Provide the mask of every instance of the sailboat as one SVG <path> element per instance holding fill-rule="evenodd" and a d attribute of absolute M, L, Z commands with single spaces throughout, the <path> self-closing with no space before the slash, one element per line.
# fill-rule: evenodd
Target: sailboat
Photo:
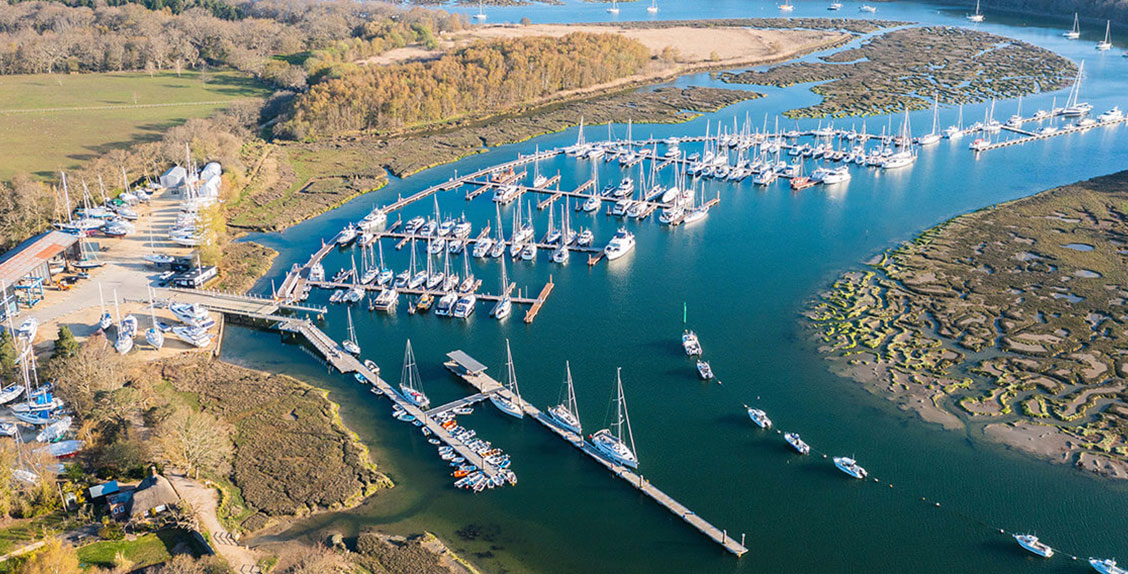
<path fill-rule="evenodd" d="M 1084 68 L 1084 59 L 1079 63 L 1077 76 L 1069 94 L 1065 107 L 1060 110 L 1053 111 L 1065 117 L 1077 117 L 1085 115 L 1092 109 L 1091 105 L 1085 102 L 1080 102 L 1079 99 L 1080 86 Z"/>
<path fill-rule="evenodd" d="M 126 354 L 133 348 L 136 331 L 137 321 L 135 317 L 129 315 L 123 319 L 119 319 L 114 346 L 118 353 L 122 354 Z M 120 317 L 120 313 L 118 305 L 118 298 L 115 290 L 114 295 L 115 315 Z"/>
<path fill-rule="evenodd" d="M 938 98 L 934 100 L 932 129 L 929 133 L 916 138 L 916 143 L 921 146 L 926 146 L 933 145 L 939 142 L 941 138 L 939 131 L 939 115 Z"/>
<path fill-rule="evenodd" d="M 154 312 L 155 302 L 154 304 L 152 291 L 150 288 L 149 293 L 150 303 L 149 307 L 151 324 L 150 328 L 145 332 L 146 340 L 156 351 L 162 348 L 164 340 L 164 334 L 157 325 Z"/>
<path fill-rule="evenodd" d="M 962 123 L 963 119 L 962 114 L 962 104 L 960 104 L 958 112 L 958 118 L 957 123 L 946 128 L 944 136 L 949 139 L 954 139 L 963 135 L 963 127 Z"/>
<path fill-rule="evenodd" d="M 408 402 L 421 409 L 429 408 L 430 400 L 422 391 L 421 384 L 410 341 L 408 338 L 406 345 L 405 355 L 400 387 L 401 394 Z"/>
<path fill-rule="evenodd" d="M 612 0 L 611 7 L 606 10 L 609 14 L 617 15 L 621 12 L 617 4 L 616 0 Z"/>
<path fill-rule="evenodd" d="M 624 395 L 621 380 L 621 368 L 617 368 L 616 420 L 609 428 L 600 430 L 590 437 L 592 445 L 599 454 L 612 461 L 637 470 L 638 463 Z"/>
<path fill-rule="evenodd" d="M 563 392 L 565 396 L 564 400 L 559 404 L 549 407 L 548 412 L 553 422 L 565 429 L 582 436 L 582 427 L 578 415 L 578 411 L 573 382 L 570 370 L 570 365 L 566 360 L 566 377 Z"/>
<path fill-rule="evenodd" d="M 492 393 L 489 398 L 494 405 L 504 413 L 517 418 L 523 418 L 524 412 L 522 407 L 523 403 L 519 392 L 508 339 L 506 340 L 507 358 L 507 379 L 504 386 L 505 390 Z"/>
<path fill-rule="evenodd" d="M 1107 51 L 1112 48 L 1112 44 L 1110 40 L 1110 21 L 1106 21 L 1106 34 L 1104 40 L 1098 43 L 1095 48 L 1099 51 Z"/>
<path fill-rule="evenodd" d="M 109 329 L 113 322 L 113 317 L 106 309 L 104 302 L 102 287 L 99 281 L 98 285 L 101 309 L 101 314 L 99 320 L 99 328 L 104 332 Z"/>
<path fill-rule="evenodd" d="M 656 0 L 652 0 L 651 5 L 647 8 L 647 12 L 651 14 L 656 14 L 659 10 L 656 4 Z"/>
<path fill-rule="evenodd" d="M 974 14 L 970 14 L 966 16 L 966 19 L 972 22 L 984 22 L 984 17 L 980 11 L 980 4 L 979 0 L 977 0 L 976 9 Z"/>
<path fill-rule="evenodd" d="M 479 1 L 479 9 L 478 13 L 473 15 L 472 18 L 477 21 L 484 21 L 487 19 L 487 15 L 484 14 L 483 7 L 483 2 Z"/>
<path fill-rule="evenodd" d="M 512 302 L 509 296 L 510 287 L 507 276 L 504 258 L 501 259 L 501 284 L 500 291 L 502 295 L 491 311 L 491 315 L 500 320 L 504 319 L 511 313 L 512 307 Z"/>
<path fill-rule="evenodd" d="M 357 341 L 354 325 L 351 316 L 351 308 L 347 308 L 348 328 L 348 339 L 342 342 L 342 348 L 347 352 L 354 355 L 358 355 L 361 350 Z"/>
<path fill-rule="evenodd" d="M 1071 39 L 1077 39 L 1080 37 L 1079 22 L 1079 17 L 1076 11 L 1072 28 L 1068 31 L 1062 34 L 1064 38 Z"/>
<path fill-rule="evenodd" d="M 790 0 L 784 0 L 783 4 L 778 5 L 779 10 L 783 12 L 790 12 L 794 10 L 794 6 L 790 2 Z"/>

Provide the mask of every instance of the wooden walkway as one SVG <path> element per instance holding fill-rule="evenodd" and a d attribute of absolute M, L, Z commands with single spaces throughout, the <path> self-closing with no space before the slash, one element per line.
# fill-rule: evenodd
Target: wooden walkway
<path fill-rule="evenodd" d="M 484 373 L 469 374 L 459 369 L 456 363 L 450 361 L 444 364 L 454 374 L 478 390 L 479 394 L 497 393 L 515 403 L 519 403 L 526 414 L 601 464 L 618 477 L 668 510 L 736 556 L 741 556 L 747 552 L 747 548 L 740 542 L 729 536 L 725 530 L 720 529 L 703 519 L 690 509 L 653 485 L 641 475 L 628 468 L 606 459 L 580 436 L 554 424 L 548 416 L 531 404 L 515 397 L 499 383 Z"/>
<path fill-rule="evenodd" d="M 544 286 L 535 301 L 527 312 L 524 318 L 524 322 L 527 324 L 531 324 L 535 319 L 541 308 L 554 287 L 551 274 L 548 281 Z"/>
<path fill-rule="evenodd" d="M 1113 126 L 1128 122 L 1128 118 L 1095 123 L 1087 126 L 1074 125 L 1063 127 L 1051 134 L 1042 134 L 1019 129 L 1004 125 L 1002 129 L 1021 134 L 1028 134 L 1022 137 L 976 146 L 974 141 L 971 145 L 971 150 L 977 153 L 1023 144 L 1039 140 L 1044 140 L 1063 135 L 1082 132 L 1097 128 Z"/>

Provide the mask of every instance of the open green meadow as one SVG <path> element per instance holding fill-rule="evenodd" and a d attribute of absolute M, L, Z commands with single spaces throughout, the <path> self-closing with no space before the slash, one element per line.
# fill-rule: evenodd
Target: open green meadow
<path fill-rule="evenodd" d="M 152 75 L 142 72 L 77 74 L 51 74 L 0 76 L 0 158 L 0 181 L 19 173 L 29 173 L 43 177 L 62 169 L 72 169 L 85 161 L 114 149 L 159 138 L 164 131 L 191 118 L 208 116 L 236 100 L 266 96 L 269 90 L 251 78 L 233 71 L 209 71 L 203 75 L 195 70 L 180 73 L 164 72 Z"/>

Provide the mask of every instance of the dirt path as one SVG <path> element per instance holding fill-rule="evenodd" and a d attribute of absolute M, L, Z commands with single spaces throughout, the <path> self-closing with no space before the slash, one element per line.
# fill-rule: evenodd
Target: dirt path
<path fill-rule="evenodd" d="M 196 511 L 201 526 L 208 532 L 215 551 L 225 559 L 234 571 L 240 574 L 261 574 L 261 570 L 257 564 L 258 556 L 256 552 L 238 544 L 235 538 L 223 528 L 217 517 L 218 495 L 216 491 L 180 475 L 169 473 L 167 476 L 183 499 L 187 500 Z"/>

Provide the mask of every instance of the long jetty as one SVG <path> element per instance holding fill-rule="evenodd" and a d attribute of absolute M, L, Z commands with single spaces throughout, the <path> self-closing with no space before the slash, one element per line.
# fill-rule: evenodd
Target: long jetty
<path fill-rule="evenodd" d="M 598 453 L 591 444 L 587 442 L 580 436 L 553 423 L 551 419 L 536 407 L 523 400 L 516 398 L 497 381 L 485 374 L 483 370 L 467 370 L 456 357 L 466 355 L 459 350 L 448 354 L 451 360 L 443 364 L 453 373 L 476 389 L 479 394 L 497 394 L 516 404 L 520 404 L 524 413 L 538 422 L 551 431 L 601 464 L 622 480 L 677 516 L 728 551 L 740 557 L 747 552 L 747 548 L 739 541 L 728 535 L 727 531 L 716 527 L 666 493 L 654 486 L 641 475 L 624 466 L 609 460 Z"/>

